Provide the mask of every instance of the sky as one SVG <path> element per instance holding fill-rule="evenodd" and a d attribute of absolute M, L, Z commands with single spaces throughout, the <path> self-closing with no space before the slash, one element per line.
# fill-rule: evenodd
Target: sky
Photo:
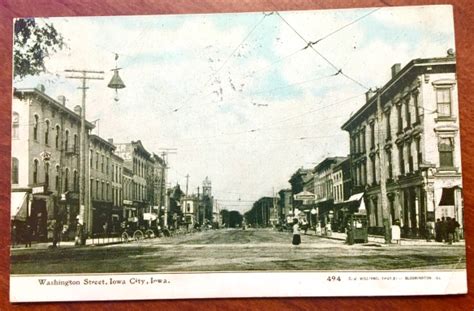
<path fill-rule="evenodd" d="M 293 11 L 220 14 L 41 18 L 40 22 L 52 23 L 67 41 L 67 48 L 50 56 L 46 63 L 47 72 L 37 76 L 14 80 L 14 87 L 32 87 L 43 84 L 51 97 L 66 96 L 69 109 L 81 103 L 80 80 L 67 79 L 65 69 L 105 71 L 104 80 L 91 80 L 88 85 L 86 114 L 88 120 L 99 120 L 94 133 L 117 142 L 140 140 L 148 151 L 160 154 L 163 148 L 176 148 L 176 153 L 168 155 L 168 182 L 172 185 L 179 183 L 184 190 L 189 173 L 189 193 L 195 192 L 207 175 L 212 182 L 212 192 L 220 207 L 243 212 L 251 208 L 252 202 L 263 196 L 273 196 L 281 189 L 290 188 L 288 179 L 300 167 L 311 168 L 327 156 L 346 156 L 349 152 L 349 135 L 340 129 L 341 125 L 364 104 L 366 89 L 383 86 L 389 79 L 391 66 L 396 63 L 406 64 L 414 58 L 443 57 L 449 48 L 455 48 L 452 10 L 451 6 L 425 6 L 311 11 Z M 116 66 L 121 67 L 120 76 L 127 87 L 118 91 L 118 101 L 114 100 L 116 91 L 106 87 Z M 307 42 L 316 42 L 310 48 Z"/>

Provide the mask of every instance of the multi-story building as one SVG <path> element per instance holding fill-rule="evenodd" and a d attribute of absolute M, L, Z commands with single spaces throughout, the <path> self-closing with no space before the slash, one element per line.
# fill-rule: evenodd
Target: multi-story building
<path fill-rule="evenodd" d="M 79 213 L 78 193 L 79 189 L 79 157 L 81 113 L 79 105 L 75 107 L 73 111 L 66 107 L 66 99 L 62 96 L 56 100 L 48 96 L 45 92 L 44 86 L 40 85 L 36 88 L 20 89 L 14 89 L 12 108 L 12 185 L 11 216 L 19 232 L 28 223 L 31 227 L 33 240 L 46 240 L 48 236 L 48 227 L 55 223 L 56 228 L 62 226 L 65 237 L 74 237 L 76 229 L 76 217 Z M 89 121 L 85 125 L 88 132 L 94 127 Z"/>
<path fill-rule="evenodd" d="M 110 232 L 114 228 L 118 229 L 119 219 L 121 215 L 121 211 L 114 208 L 114 183 L 117 184 L 114 180 L 114 171 L 113 158 L 117 159 L 119 157 L 114 154 L 115 146 L 111 142 L 96 135 L 89 135 L 89 167 L 90 189 L 89 193 L 92 210 L 89 222 L 92 234 Z"/>
<path fill-rule="evenodd" d="M 351 174 L 351 166 L 350 157 L 347 157 L 346 159 L 333 166 L 332 173 L 332 183 L 333 191 L 332 189 L 334 204 L 334 209 L 333 230 L 344 232 L 345 226 L 344 220 L 345 212 L 344 207 L 346 202 L 350 197 L 352 193 Z"/>
<path fill-rule="evenodd" d="M 197 222 L 198 224 L 198 216 L 200 204 L 200 200 L 199 196 L 195 195 L 190 195 L 186 196 L 183 196 L 181 199 L 182 217 L 184 218 L 182 222 L 185 226 L 189 227 L 193 227 Z"/>
<path fill-rule="evenodd" d="M 134 204 L 133 198 L 134 200 L 133 192 L 134 186 L 133 177 L 133 173 L 131 169 L 124 165 L 122 170 L 122 174 L 121 178 L 122 182 L 122 198 L 121 202 L 123 210 L 122 219 L 124 221 L 134 221 L 134 218 L 137 217 L 137 208 Z"/>
<path fill-rule="evenodd" d="M 120 157 L 114 153 L 111 156 L 112 183 L 112 215 L 111 224 L 112 226 L 110 232 L 118 232 L 120 229 L 119 225 L 122 220 L 123 222 L 123 164 L 124 160 Z M 109 138 L 109 143 L 113 144 L 113 140 Z"/>
<path fill-rule="evenodd" d="M 314 184 L 315 204 L 316 209 L 319 220 L 324 224 L 331 220 L 334 210 L 334 200 L 335 196 L 339 197 L 341 189 L 337 188 L 337 192 L 334 192 L 334 167 L 348 159 L 345 157 L 328 157 L 315 166 L 313 171 L 314 177 Z"/>
<path fill-rule="evenodd" d="M 165 159 L 153 153 L 151 158 L 153 167 L 152 185 L 153 185 L 151 190 L 153 194 L 153 204 L 156 211 L 161 220 L 163 219 L 164 213 L 166 206 L 166 165 Z"/>
<path fill-rule="evenodd" d="M 291 217 L 293 213 L 293 209 L 292 204 L 293 200 L 292 197 L 292 193 L 291 189 L 283 189 L 278 192 L 279 197 L 278 204 L 279 202 L 278 207 L 279 212 L 278 213 L 280 221 L 285 221 L 289 223 L 291 223 Z"/>
<path fill-rule="evenodd" d="M 395 220 L 399 220 L 404 236 L 423 236 L 426 231 L 426 223 L 442 217 L 454 217 L 463 225 L 463 205 L 461 191 L 461 159 L 456 72 L 456 61 L 453 53 L 449 53 L 447 57 L 411 60 L 403 69 L 398 63 L 392 67 L 392 77 L 375 95 L 368 93 L 365 105 L 354 114 L 341 128 L 350 134 L 351 157 L 354 192 L 365 191 L 365 200 L 369 221 L 369 230 L 374 233 L 383 233 L 383 221 L 391 223 Z M 386 183 L 387 199 L 387 206 L 382 206 L 380 182 Z M 377 114 L 377 105 L 381 107 L 381 119 Z M 385 172 L 386 180 L 381 180 L 381 169 Z M 381 157 L 386 158 L 382 163 Z"/>
<path fill-rule="evenodd" d="M 131 170 L 133 174 L 132 189 L 132 197 L 134 212 L 139 221 L 142 221 L 144 213 L 150 213 L 153 205 L 150 200 L 149 189 L 150 172 L 152 172 L 151 163 L 150 159 L 151 155 L 143 146 L 140 140 L 136 141 L 133 141 L 129 143 L 121 143 L 115 144 L 116 148 L 115 153 L 124 160 L 123 166 Z"/>
<path fill-rule="evenodd" d="M 289 182 L 291 186 L 292 198 L 292 202 L 293 214 L 295 209 L 309 211 L 314 205 L 314 181 L 313 170 L 309 169 L 299 168 L 291 177 L 288 182 Z M 296 195 L 301 195 L 302 193 L 305 198 L 307 197 L 310 199 L 299 200 L 295 199 Z"/>

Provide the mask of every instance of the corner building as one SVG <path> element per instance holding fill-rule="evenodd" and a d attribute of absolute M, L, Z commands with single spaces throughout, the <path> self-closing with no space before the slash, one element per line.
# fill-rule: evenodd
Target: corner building
<path fill-rule="evenodd" d="M 351 171 L 353 186 L 353 193 L 365 192 L 365 201 L 369 222 L 369 233 L 383 234 L 383 218 L 388 219 L 390 223 L 399 219 L 404 237 L 426 237 L 426 223 L 442 217 L 454 217 L 463 226 L 463 212 L 461 166 L 461 155 L 455 57 L 452 53 L 446 57 L 437 58 L 415 59 L 402 68 L 396 63 L 392 68 L 392 78 L 378 92 L 383 113 L 380 125 L 377 116 L 377 96 L 368 91 L 365 105 L 354 114 L 341 128 L 350 134 Z M 387 196 L 387 216 L 381 204 L 380 182 L 386 182 Z M 386 170 L 386 181 L 381 181 L 380 170 Z M 385 162 L 381 163 L 380 158 L 381 152 L 385 152 Z"/>

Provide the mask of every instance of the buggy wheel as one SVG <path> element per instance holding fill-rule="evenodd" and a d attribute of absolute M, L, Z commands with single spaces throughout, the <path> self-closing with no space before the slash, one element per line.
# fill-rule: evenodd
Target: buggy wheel
<path fill-rule="evenodd" d="M 136 230 L 133 235 L 134 240 L 137 241 L 142 240 L 144 237 L 144 235 L 142 231 L 140 230 Z"/>
<path fill-rule="evenodd" d="M 145 236 L 147 238 L 155 238 L 155 234 L 153 230 L 149 229 L 147 231 L 146 229 Z"/>
<path fill-rule="evenodd" d="M 122 241 L 126 243 L 129 241 L 129 234 L 128 236 L 127 232 L 123 232 L 121 236 Z"/>

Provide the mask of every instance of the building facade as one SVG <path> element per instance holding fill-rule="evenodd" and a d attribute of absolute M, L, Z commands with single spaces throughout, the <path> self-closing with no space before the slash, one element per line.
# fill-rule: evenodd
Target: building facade
<path fill-rule="evenodd" d="M 335 173 L 335 167 L 348 159 L 345 157 L 328 157 L 315 166 L 313 173 L 314 173 L 314 183 L 315 205 L 319 222 L 324 226 L 328 222 L 332 221 L 334 213 L 334 205 L 336 200 L 340 203 L 342 203 L 342 181 L 342 171 Z M 339 176 L 341 177 L 341 181 L 339 181 Z M 336 180 L 336 185 L 333 184 Z"/>
<path fill-rule="evenodd" d="M 461 173 L 461 157 L 455 56 L 451 53 L 447 57 L 411 60 L 403 69 L 396 63 L 392 68 L 392 78 L 375 95 L 368 92 L 365 105 L 354 114 L 341 128 L 349 133 L 350 139 L 352 170 L 352 178 L 355 192 L 365 191 L 365 200 L 369 221 L 369 230 L 374 233 L 382 233 L 384 220 L 393 223 L 396 219 L 400 222 L 403 236 L 422 237 L 426 234 L 426 223 L 442 217 L 454 217 L 463 226 L 463 211 Z M 387 207 L 382 207 L 380 182 L 386 183 L 387 195 Z M 377 114 L 377 105 L 381 107 L 381 119 Z M 381 180 L 381 169 L 385 172 L 386 180 Z M 386 161 L 381 161 L 382 156 Z"/>
<path fill-rule="evenodd" d="M 153 206 L 150 193 L 150 176 L 153 171 L 150 158 L 151 154 L 145 149 L 140 140 L 127 143 L 121 143 L 115 144 L 116 147 L 115 154 L 124 159 L 123 166 L 133 173 L 132 182 L 132 188 L 130 200 L 134 203 L 127 202 L 129 214 L 135 215 L 132 217 L 136 217 L 138 222 L 143 221 L 145 213 L 151 213 Z"/>
<path fill-rule="evenodd" d="M 111 232 L 111 228 L 118 228 L 119 220 L 121 213 L 116 207 L 114 210 L 114 191 L 117 184 L 115 181 L 114 171 L 115 167 L 114 160 L 118 158 L 114 153 L 116 147 L 110 142 L 96 135 L 89 135 L 89 171 L 90 187 L 89 196 L 92 208 L 91 219 L 91 223 L 92 233 L 94 234 Z"/>
<path fill-rule="evenodd" d="M 12 198 L 11 203 L 12 219 L 19 231 L 27 224 L 31 227 L 33 240 L 44 241 L 51 237 L 53 226 L 63 232 L 63 238 L 73 238 L 76 232 L 76 217 L 79 213 L 79 157 L 81 113 L 80 107 L 76 106 L 73 111 L 66 107 L 66 99 L 62 96 L 56 100 L 46 95 L 44 86 L 40 85 L 36 88 L 14 90 L 12 106 Z M 85 125 L 88 132 L 94 127 L 89 121 Z"/>

